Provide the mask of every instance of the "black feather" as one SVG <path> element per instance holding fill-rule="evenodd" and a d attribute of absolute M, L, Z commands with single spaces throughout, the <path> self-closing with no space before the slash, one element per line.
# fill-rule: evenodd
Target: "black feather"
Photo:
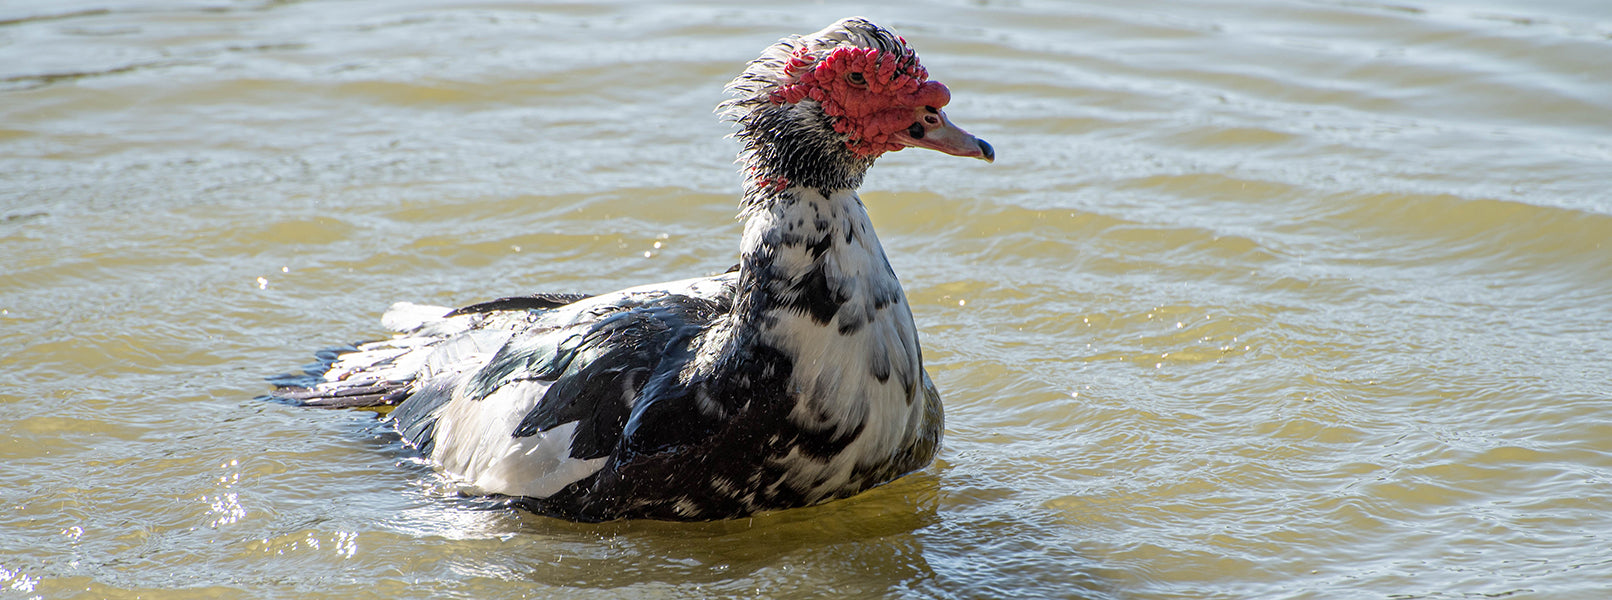
<path fill-rule="evenodd" d="M 444 317 L 451 317 L 469 314 L 473 314 L 512 310 L 543 310 L 561 307 L 593 296 L 587 294 L 573 293 L 540 293 L 528 296 L 508 297 L 475 304 L 460 308 L 449 313 Z"/>
<path fill-rule="evenodd" d="M 572 458 L 590 459 L 608 455 L 615 447 L 640 391 L 655 373 L 676 372 L 687 360 L 690 341 L 718 315 L 717 305 L 706 300 L 671 294 L 631 311 L 621 312 L 593 324 L 579 342 L 563 350 L 571 356 L 558 357 L 551 364 L 565 364 L 565 368 L 557 372 L 531 370 L 529 378 L 553 381 L 540 402 L 526 415 L 511 435 L 518 437 L 531 436 L 566 423 L 579 422 L 571 447 Z"/>

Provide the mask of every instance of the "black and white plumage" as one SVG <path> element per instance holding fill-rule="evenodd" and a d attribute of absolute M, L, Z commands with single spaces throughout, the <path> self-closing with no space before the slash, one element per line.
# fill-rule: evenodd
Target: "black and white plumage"
<path fill-rule="evenodd" d="M 903 39 L 865 20 L 852 17 L 811 35 L 786 38 L 768 49 L 728 87 L 735 97 L 718 108 L 738 125 L 746 177 L 741 216 L 746 220 L 739 267 L 721 275 L 639 287 L 596 296 L 550 295 L 510 298 L 453 310 L 399 303 L 382 320 L 396 337 L 323 354 L 312 381 L 282 378 L 276 396 L 311 406 L 397 406 L 388 416 L 403 438 L 470 493 L 504 495 L 537 512 L 582 522 L 632 518 L 700 520 L 736 517 L 848 497 L 923 467 L 934 459 L 944 420 L 939 396 L 926 373 L 909 305 L 855 189 L 880 153 L 912 146 L 992 160 L 992 147 L 952 125 L 941 111 L 950 93 L 928 77 Z"/>

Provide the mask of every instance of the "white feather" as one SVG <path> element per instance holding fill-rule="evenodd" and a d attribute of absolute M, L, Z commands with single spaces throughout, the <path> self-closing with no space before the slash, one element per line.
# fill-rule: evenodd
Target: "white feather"
<path fill-rule="evenodd" d="M 439 411 L 430 458 L 446 473 L 465 482 L 474 492 L 545 498 L 601 469 L 605 459 L 580 460 L 570 457 L 572 439 L 578 423 L 570 422 L 531 436 L 515 437 L 511 435 L 547 390 L 549 382 L 519 381 L 505 385 L 481 401 L 460 397 L 452 400 Z"/>
<path fill-rule="evenodd" d="M 416 304 L 409 302 L 399 302 L 392 305 L 382 317 L 382 325 L 390 331 L 399 332 L 407 332 L 417 330 L 425 323 L 442 319 L 447 314 L 453 310 L 451 308 L 438 306 Z"/>

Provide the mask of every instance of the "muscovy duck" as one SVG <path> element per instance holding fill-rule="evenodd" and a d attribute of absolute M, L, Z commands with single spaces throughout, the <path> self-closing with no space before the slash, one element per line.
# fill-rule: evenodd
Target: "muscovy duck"
<path fill-rule="evenodd" d="M 811 35 L 788 37 L 768 48 L 727 87 L 732 96 L 717 110 L 737 124 L 745 181 L 740 215 L 745 221 L 740 264 L 728 273 L 595 295 L 547 294 L 503 299 L 456 309 L 399 303 L 382 318 L 395 337 L 322 353 L 305 377 L 276 379 L 275 396 L 310 407 L 395 407 L 387 416 L 402 438 L 470 494 L 501 495 L 534 512 L 583 522 L 620 519 L 711 520 L 810 505 L 851 496 L 927 466 L 936 454 L 944 422 L 940 397 L 926 373 L 910 308 L 855 189 L 880 154 L 914 146 L 993 162 L 993 147 L 952 124 L 942 110 L 950 98 L 947 87 L 931 80 L 904 39 L 864 19 L 849 17 Z"/>

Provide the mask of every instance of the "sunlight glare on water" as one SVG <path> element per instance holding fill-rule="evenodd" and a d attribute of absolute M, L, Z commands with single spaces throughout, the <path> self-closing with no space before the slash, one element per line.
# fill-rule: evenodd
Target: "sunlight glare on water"
<path fill-rule="evenodd" d="M 1149 598 L 1605 598 L 1612 594 L 1612 97 L 1612 8 L 1595 0 L 1076 2 L 697 3 L 97 1 L 0 2 L 0 453 L 0 598 L 684 597 Z M 915 312 L 927 365 L 947 402 L 947 439 L 935 466 L 850 500 L 729 522 L 572 524 L 460 498 L 367 413 L 311 411 L 260 401 L 266 376 L 296 368 L 317 349 L 382 335 L 378 315 L 395 300 L 452 305 L 539 291 L 600 291 L 721 271 L 734 263 L 740 231 L 731 130 L 711 114 L 725 82 L 768 43 L 858 13 L 900 31 L 953 93 L 950 117 L 997 148 L 995 165 L 913 150 L 882 157 L 861 192 Z"/>

